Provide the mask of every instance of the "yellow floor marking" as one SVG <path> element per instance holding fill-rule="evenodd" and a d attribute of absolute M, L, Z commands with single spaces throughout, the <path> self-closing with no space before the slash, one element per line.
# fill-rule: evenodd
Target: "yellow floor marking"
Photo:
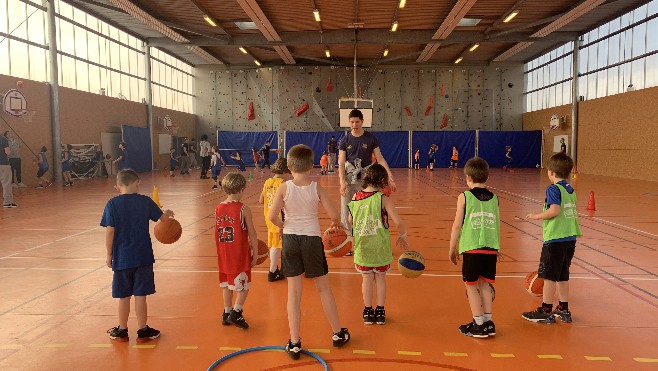
<path fill-rule="evenodd" d="M 377 353 L 375 351 L 367 350 L 353 350 L 353 353 L 356 354 L 362 354 L 373 355 Z"/>
<path fill-rule="evenodd" d="M 198 346 L 176 346 L 176 349 L 179 350 L 197 350 L 198 348 Z"/>
<path fill-rule="evenodd" d="M 658 363 L 658 359 L 656 358 L 633 358 L 635 361 L 643 363 Z"/>
<path fill-rule="evenodd" d="M 408 355 L 421 356 L 421 352 L 409 351 L 398 351 L 398 354 L 401 355 Z"/>
<path fill-rule="evenodd" d="M 92 348 L 110 348 L 111 346 L 111 344 L 90 344 L 89 347 Z"/>
<path fill-rule="evenodd" d="M 612 361 L 610 357 L 605 357 L 589 356 L 585 356 L 585 359 L 591 361 Z"/>
<path fill-rule="evenodd" d="M 23 345 L 19 344 L 3 344 L 5 345 L 0 345 L 0 349 L 8 350 L 11 349 L 23 349 L 24 347 Z"/>
<path fill-rule="evenodd" d="M 515 355 L 513 354 L 508 354 L 494 353 L 490 353 L 493 358 L 515 358 Z"/>
<path fill-rule="evenodd" d="M 241 350 L 241 348 L 235 347 L 220 347 L 220 350 L 223 351 L 237 351 Z"/>
<path fill-rule="evenodd" d="M 316 353 L 321 353 L 328 354 L 330 353 L 330 349 L 308 349 L 309 352 Z"/>
<path fill-rule="evenodd" d="M 445 357 L 446 356 L 453 357 L 467 357 L 468 355 L 468 353 L 450 352 L 444 352 Z"/>
<path fill-rule="evenodd" d="M 67 344 L 47 344 L 43 346 L 46 348 L 63 348 L 67 347 Z"/>
<path fill-rule="evenodd" d="M 156 347 L 156 345 L 155 344 L 149 345 L 143 345 L 137 344 L 133 346 L 133 348 L 138 349 L 152 349 Z"/>
<path fill-rule="evenodd" d="M 560 355 L 537 355 L 538 358 L 543 359 L 562 359 L 562 356 Z"/>

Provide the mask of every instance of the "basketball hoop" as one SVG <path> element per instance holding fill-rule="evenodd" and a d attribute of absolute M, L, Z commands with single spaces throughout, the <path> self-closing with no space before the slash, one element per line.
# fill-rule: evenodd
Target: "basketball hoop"
<path fill-rule="evenodd" d="M 17 117 L 21 117 L 27 113 L 27 101 L 25 95 L 17 89 L 11 89 L 3 95 L 1 100 L 4 112 L 12 116 Z"/>
<path fill-rule="evenodd" d="M 166 115 L 168 116 L 162 117 L 158 117 L 158 121 L 159 125 L 161 125 L 165 131 L 169 132 L 172 134 L 176 134 L 177 132 L 177 127 L 173 125 L 173 123 L 170 116 Z"/>

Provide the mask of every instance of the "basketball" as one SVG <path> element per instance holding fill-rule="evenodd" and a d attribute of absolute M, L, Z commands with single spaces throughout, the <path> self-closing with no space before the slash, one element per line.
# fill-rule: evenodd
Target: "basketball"
<path fill-rule="evenodd" d="M 325 253 L 333 257 L 341 257 L 345 255 L 352 250 L 352 240 L 347 236 L 346 231 L 341 228 L 328 228 L 323 234 L 322 240 L 324 248 Z"/>
<path fill-rule="evenodd" d="M 407 251 L 400 255 L 398 262 L 398 269 L 402 275 L 408 278 L 415 278 L 420 276 L 423 272 L 425 268 L 424 260 L 423 256 L 419 253 L 415 251 Z"/>
<path fill-rule="evenodd" d="M 543 291 L 544 279 L 538 277 L 538 272 L 534 271 L 527 274 L 524 283 L 524 287 L 529 294 L 536 296 L 543 296 Z"/>
<path fill-rule="evenodd" d="M 382 188 L 381 193 L 386 196 L 389 197 L 391 196 L 392 192 L 392 191 L 391 187 L 387 185 L 386 187 Z"/>
<path fill-rule="evenodd" d="M 181 236 L 182 232 L 182 228 L 180 223 L 176 220 L 172 218 L 168 218 L 166 219 L 162 219 L 156 223 L 154 230 L 154 234 L 156 238 L 160 243 L 167 244 L 171 244 L 177 242 Z"/>
<path fill-rule="evenodd" d="M 262 241 L 263 240 L 258 240 L 258 251 L 256 264 L 259 265 L 262 263 L 268 258 L 269 254 L 269 249 L 266 242 Z"/>
<path fill-rule="evenodd" d="M 16 84 L 18 88 L 22 88 L 24 85 L 24 83 L 23 82 L 19 80 Z"/>

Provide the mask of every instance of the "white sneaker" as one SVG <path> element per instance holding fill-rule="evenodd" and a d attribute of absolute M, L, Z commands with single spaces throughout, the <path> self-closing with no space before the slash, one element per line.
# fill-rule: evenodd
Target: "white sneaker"
<path fill-rule="evenodd" d="M 18 188 L 18 184 L 14 183 L 12 183 L 12 188 Z"/>
<path fill-rule="evenodd" d="M 27 186 L 27 185 L 21 182 L 22 183 L 18 183 L 18 188 L 26 188 Z"/>

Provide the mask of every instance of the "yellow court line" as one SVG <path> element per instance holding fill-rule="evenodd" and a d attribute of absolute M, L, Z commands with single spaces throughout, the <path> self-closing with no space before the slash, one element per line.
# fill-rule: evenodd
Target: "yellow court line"
<path fill-rule="evenodd" d="M 111 346 L 111 344 L 91 344 L 87 347 L 92 348 L 110 348 Z"/>
<path fill-rule="evenodd" d="M 238 347 L 219 347 L 220 351 L 238 351 L 242 349 Z"/>
<path fill-rule="evenodd" d="M 401 355 L 409 355 L 420 356 L 422 355 L 421 352 L 411 351 L 398 351 L 398 354 Z"/>
<path fill-rule="evenodd" d="M 360 354 L 373 355 L 377 353 L 375 351 L 367 350 L 353 350 L 353 354 Z"/>
<path fill-rule="evenodd" d="M 176 349 L 179 350 L 196 350 L 200 347 L 196 346 L 176 346 Z"/>
<path fill-rule="evenodd" d="M 328 354 L 330 353 L 330 349 L 308 349 L 309 352 L 315 353 L 319 353 Z"/>
<path fill-rule="evenodd" d="M 133 348 L 138 349 L 152 349 L 156 347 L 156 345 L 155 344 L 149 345 L 143 345 L 137 344 L 133 346 Z"/>
<path fill-rule="evenodd" d="M 591 361 L 612 361 L 610 357 L 605 357 L 589 356 L 585 356 L 585 359 Z"/>
<path fill-rule="evenodd" d="M 452 352 L 444 352 L 445 357 L 446 356 L 453 357 L 467 357 L 468 355 L 468 353 Z"/>
<path fill-rule="evenodd" d="M 67 347 L 67 344 L 46 344 L 42 347 L 49 348 L 63 348 Z"/>
<path fill-rule="evenodd" d="M 494 358 L 515 358 L 515 355 L 513 354 L 508 354 L 494 353 L 490 353 L 490 355 Z"/>
<path fill-rule="evenodd" d="M 632 358 L 636 361 L 642 363 L 658 363 L 658 358 Z"/>
<path fill-rule="evenodd" d="M 19 344 L 2 344 L 4 345 L 0 345 L 0 349 L 4 350 L 17 349 L 23 349 L 24 347 L 23 345 Z"/>
<path fill-rule="evenodd" d="M 561 355 L 537 355 L 538 358 L 543 359 L 563 359 Z"/>

